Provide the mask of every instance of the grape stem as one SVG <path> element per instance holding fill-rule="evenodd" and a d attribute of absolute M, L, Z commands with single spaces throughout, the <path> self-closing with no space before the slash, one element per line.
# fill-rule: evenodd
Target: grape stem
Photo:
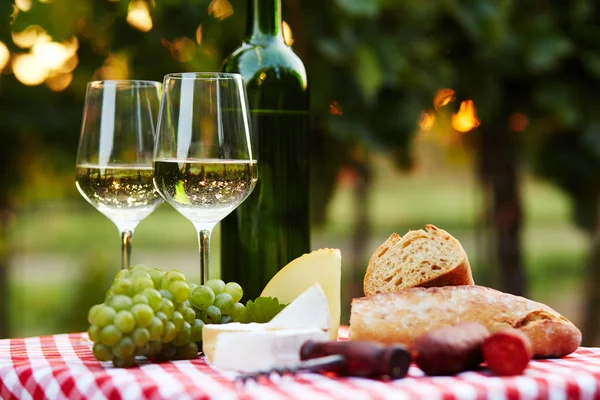
<path fill-rule="evenodd" d="M 132 244 L 133 230 L 126 229 L 121 231 L 121 243 L 122 265 L 122 269 L 127 269 L 130 267 L 131 253 Z"/>

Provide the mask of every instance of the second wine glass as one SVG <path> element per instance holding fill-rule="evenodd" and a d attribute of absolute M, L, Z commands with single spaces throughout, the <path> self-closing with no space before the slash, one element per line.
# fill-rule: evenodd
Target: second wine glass
<path fill-rule="evenodd" d="M 210 73 L 183 73 L 166 75 L 163 84 L 164 88 L 159 115 L 154 156 L 154 183 L 163 198 L 194 225 L 198 234 L 200 254 L 200 282 L 204 283 L 209 277 L 209 258 L 210 235 L 215 225 L 244 201 L 253 190 L 257 180 L 257 163 L 254 157 L 250 126 L 249 110 L 243 80 L 239 74 Z"/>
<path fill-rule="evenodd" d="M 116 224 L 121 236 L 122 259 L 121 268 L 129 268 L 133 233 L 139 222 L 148 216 L 163 201 L 153 186 L 152 160 L 157 111 L 158 111 L 161 87 L 160 82 L 132 80 L 90 82 L 87 87 L 82 126 L 77 158 L 76 175 L 76 184 L 79 191 L 86 200 Z"/>

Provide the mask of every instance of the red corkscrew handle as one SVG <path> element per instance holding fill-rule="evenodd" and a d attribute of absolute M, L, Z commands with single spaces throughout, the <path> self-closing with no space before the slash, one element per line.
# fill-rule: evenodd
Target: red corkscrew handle
<path fill-rule="evenodd" d="M 330 341 L 326 342 L 308 341 L 302 347 L 300 351 L 300 356 L 301 360 L 305 360 L 332 355 L 342 355 L 344 358 L 344 363 L 340 366 L 336 367 L 332 371 L 344 376 L 375 377 L 387 376 L 393 379 L 398 379 L 405 376 L 410 365 L 411 357 L 407 349 L 403 346 L 397 345 L 387 346 L 366 342 L 355 341 L 341 342 Z"/>

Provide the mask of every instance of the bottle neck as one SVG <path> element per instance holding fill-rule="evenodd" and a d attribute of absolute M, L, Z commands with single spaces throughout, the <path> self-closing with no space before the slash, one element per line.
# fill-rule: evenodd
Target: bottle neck
<path fill-rule="evenodd" d="M 275 41 L 283 41 L 281 11 L 281 0 L 247 0 L 247 20 L 246 41 L 252 43 L 257 43 Z"/>

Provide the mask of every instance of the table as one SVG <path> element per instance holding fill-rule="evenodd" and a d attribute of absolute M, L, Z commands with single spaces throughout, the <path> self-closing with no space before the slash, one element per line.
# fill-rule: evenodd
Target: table
<path fill-rule="evenodd" d="M 338 399 L 342 400 L 363 399 L 533 399 L 600 399 L 600 348 L 582 348 L 564 359 L 532 361 L 523 376 L 503 378 L 493 376 L 489 371 L 466 372 L 453 377 L 426 377 L 415 365 L 411 366 L 407 378 L 388 382 L 356 378 L 335 378 L 308 373 L 243 384 L 231 382 L 229 374 L 215 371 L 201 358 L 191 361 L 177 361 L 143 365 L 132 369 L 119 369 L 94 360 L 86 333 L 75 333 L 50 336 L 0 340 L 0 399 L 61 399 L 202 399 Z M 340 340 L 347 339 L 347 327 L 341 327 Z"/>

